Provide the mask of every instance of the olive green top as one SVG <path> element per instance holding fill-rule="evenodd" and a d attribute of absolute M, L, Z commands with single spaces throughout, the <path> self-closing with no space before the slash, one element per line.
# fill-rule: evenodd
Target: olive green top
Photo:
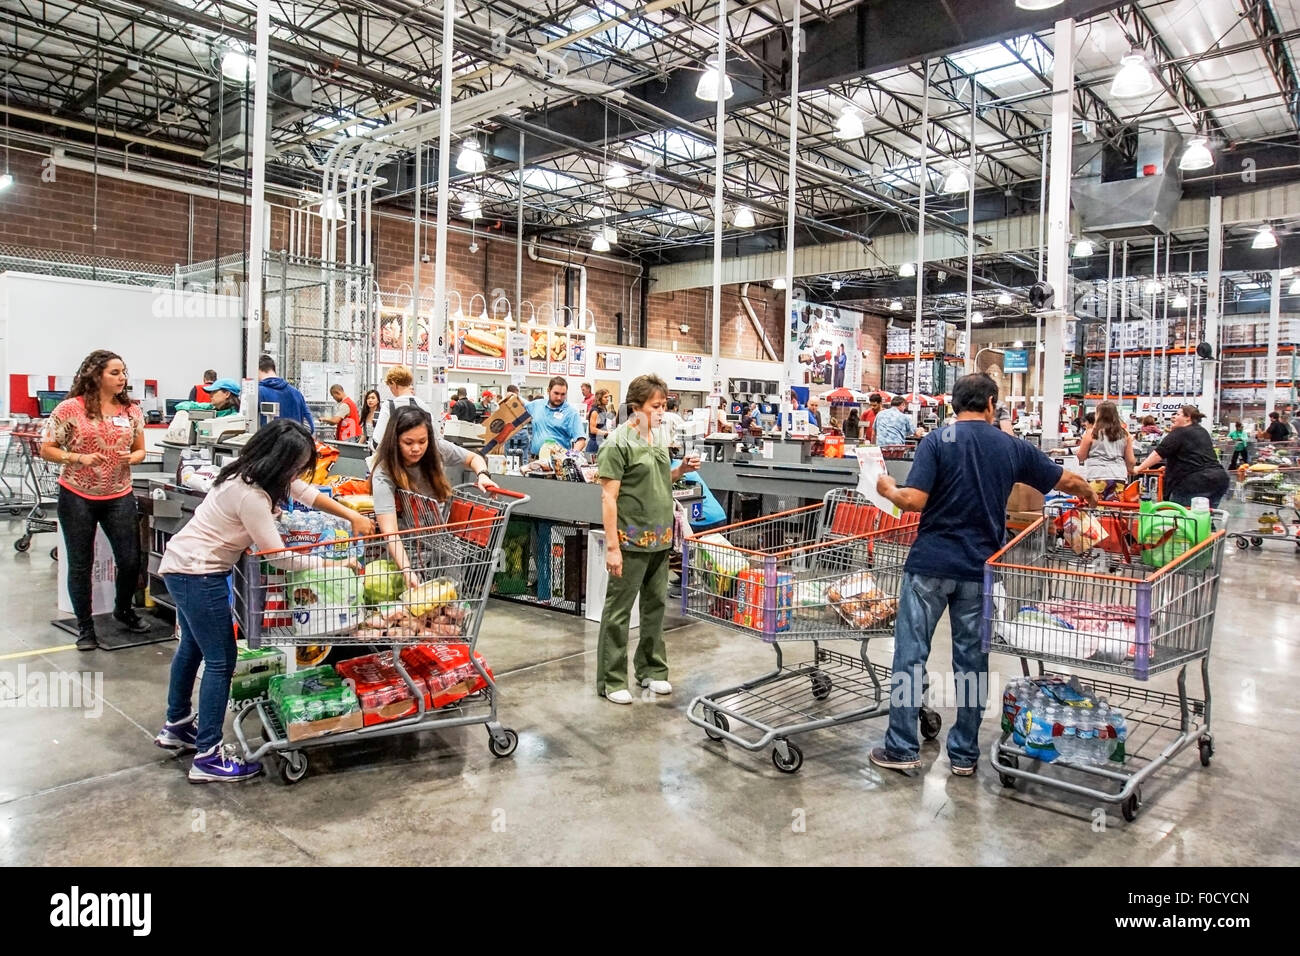
<path fill-rule="evenodd" d="M 671 469 L 667 435 L 662 427 L 651 430 L 651 439 L 647 442 L 631 423 L 625 423 L 614 430 L 600 447 L 598 455 L 598 475 L 600 479 L 616 480 L 621 483 L 617 501 L 617 525 L 621 549 L 637 551 L 661 551 L 672 547 L 674 520 Z"/>

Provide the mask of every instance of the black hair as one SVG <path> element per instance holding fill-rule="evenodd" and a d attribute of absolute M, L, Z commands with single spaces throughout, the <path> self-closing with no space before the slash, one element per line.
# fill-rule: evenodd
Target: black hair
<path fill-rule="evenodd" d="M 878 393 L 872 393 L 869 395 L 868 400 L 869 403 L 883 403 L 883 397 Z"/>
<path fill-rule="evenodd" d="M 1088 412 L 1084 417 L 1084 421 L 1086 425 L 1091 426 L 1095 425 L 1096 420 L 1096 416 L 1095 412 Z"/>
<path fill-rule="evenodd" d="M 397 487 L 407 491 L 411 490 L 400 448 L 400 438 L 405 433 L 421 427 L 425 428 L 428 442 L 424 455 L 415 467 L 422 475 L 434 493 L 434 498 L 440 501 L 447 501 L 452 495 L 452 486 L 445 472 L 431 418 L 422 408 L 412 405 L 400 406 L 391 418 L 376 454 L 375 469 L 382 468 Z"/>
<path fill-rule="evenodd" d="M 264 354 L 259 358 L 258 365 L 259 372 L 276 372 L 277 368 L 274 359 L 269 355 Z"/>
<path fill-rule="evenodd" d="M 1274 411 L 1269 413 L 1269 418 L 1274 421 L 1279 420 L 1280 416 L 1278 412 Z"/>
<path fill-rule="evenodd" d="M 955 414 L 970 412 L 982 414 L 988 411 L 990 403 L 997 404 L 998 386 L 987 373 L 976 372 L 959 377 L 953 388 L 951 403 Z"/>
<path fill-rule="evenodd" d="M 897 395 L 892 398 L 890 403 L 891 407 L 904 407 L 907 403 L 907 399 L 903 396 Z"/>
<path fill-rule="evenodd" d="M 288 499 L 290 487 L 294 480 L 315 472 L 317 461 L 316 443 L 311 434 L 302 423 L 288 419 L 274 419 L 257 431 L 244 447 L 239 456 L 220 470 L 213 487 L 233 478 L 237 478 L 264 491 L 275 505 Z"/>
<path fill-rule="evenodd" d="M 218 377 L 216 371 L 212 369 L 209 369 L 204 372 L 204 383 L 215 382 Z"/>
<path fill-rule="evenodd" d="M 667 411 L 676 411 L 679 406 L 679 399 L 675 396 L 669 396 L 667 400 Z"/>

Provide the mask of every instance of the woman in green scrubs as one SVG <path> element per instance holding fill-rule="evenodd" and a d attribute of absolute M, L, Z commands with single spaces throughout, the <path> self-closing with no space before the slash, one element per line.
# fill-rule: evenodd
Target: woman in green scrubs
<path fill-rule="evenodd" d="M 598 643 L 597 692 L 613 703 L 630 704 L 634 700 L 627 686 L 627 647 L 631 610 L 640 596 L 640 638 L 634 661 L 634 675 L 638 685 L 658 695 L 671 694 L 662 624 L 667 598 L 669 558 L 672 552 L 674 516 L 671 488 L 674 481 L 698 467 L 699 458 L 691 455 L 675 468 L 670 466 L 668 430 L 661 425 L 669 394 L 666 383 L 655 374 L 636 377 L 627 388 L 628 421 L 611 432 L 599 449 L 598 475 L 602 488 L 602 514 L 606 540 L 606 561 L 609 578 Z"/>

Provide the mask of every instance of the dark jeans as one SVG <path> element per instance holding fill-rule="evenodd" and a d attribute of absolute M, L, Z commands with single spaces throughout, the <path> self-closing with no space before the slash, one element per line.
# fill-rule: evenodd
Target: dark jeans
<path fill-rule="evenodd" d="M 1190 474 L 1182 478 L 1174 488 L 1165 488 L 1165 500 L 1190 508 L 1193 497 L 1203 497 L 1209 499 L 1210 508 L 1217 509 L 1221 499 L 1228 489 L 1229 481 L 1227 472 L 1220 467 Z"/>
<path fill-rule="evenodd" d="M 116 578 L 115 612 L 122 612 L 131 609 L 139 581 L 141 563 L 137 506 L 132 493 L 106 500 L 88 499 L 60 486 L 57 510 L 58 520 L 63 532 L 68 572 L 68 591 L 78 624 L 89 624 L 92 620 L 92 568 L 94 561 L 94 546 L 97 527 L 102 527 L 110 543 L 117 567 Z"/>
<path fill-rule="evenodd" d="M 1249 464 L 1248 454 L 1246 449 L 1234 449 L 1228 468 L 1229 471 L 1235 471 L 1239 464 Z"/>
<path fill-rule="evenodd" d="M 166 718 L 168 722 L 180 721 L 192 713 L 191 703 L 194 684 L 200 661 L 204 661 L 204 672 L 199 695 L 197 749 L 200 754 L 221 742 L 236 655 L 236 649 L 228 580 L 229 574 L 188 575 L 172 573 L 164 578 L 169 593 L 175 601 L 182 636 L 171 665 Z"/>

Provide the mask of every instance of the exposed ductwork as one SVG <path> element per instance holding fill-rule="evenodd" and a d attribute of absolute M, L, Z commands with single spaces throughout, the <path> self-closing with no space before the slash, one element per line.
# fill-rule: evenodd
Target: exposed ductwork
<path fill-rule="evenodd" d="M 1172 225 L 1182 194 L 1181 175 L 1176 165 L 1184 140 L 1174 129 L 1142 130 L 1136 137 L 1135 150 L 1126 149 L 1123 137 L 1117 145 L 1107 144 L 1096 150 L 1084 171 L 1073 178 L 1071 199 L 1086 232 L 1112 241 L 1167 234 Z"/>
<path fill-rule="evenodd" d="M 747 294 L 750 283 L 745 282 L 740 289 L 740 299 L 742 307 L 749 318 L 753 326 L 768 359 L 772 361 L 781 361 L 780 357 L 776 353 L 766 334 L 764 327 L 755 312 L 748 298 Z"/>

